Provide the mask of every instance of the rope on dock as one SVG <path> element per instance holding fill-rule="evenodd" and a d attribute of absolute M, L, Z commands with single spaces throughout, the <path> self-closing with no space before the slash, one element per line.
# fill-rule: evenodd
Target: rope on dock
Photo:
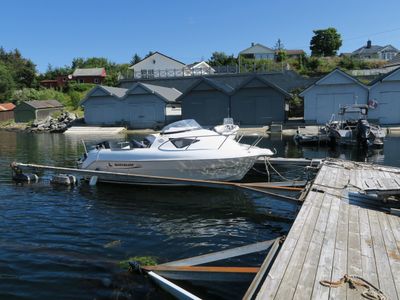
<path fill-rule="evenodd" d="M 345 274 L 343 277 L 336 281 L 322 280 L 321 279 L 320 284 L 326 287 L 336 288 L 340 287 L 348 282 L 350 288 L 358 290 L 357 286 L 367 289 L 360 293 L 364 298 L 372 300 L 386 300 L 388 299 L 382 291 L 371 283 L 363 278 L 359 276 L 355 275 L 351 275 Z"/>

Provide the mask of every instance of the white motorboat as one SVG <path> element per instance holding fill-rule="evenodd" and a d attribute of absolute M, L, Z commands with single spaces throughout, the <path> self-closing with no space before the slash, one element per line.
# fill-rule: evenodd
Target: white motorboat
<path fill-rule="evenodd" d="M 259 158 L 273 155 L 272 150 L 257 147 L 255 143 L 249 145 L 239 143 L 228 134 L 202 128 L 195 120 L 182 120 L 166 126 L 159 134 L 148 135 L 142 142 L 133 141 L 121 144 L 121 147 L 113 148 L 106 141 L 100 144 L 90 151 L 78 162 L 78 166 L 83 169 L 122 173 L 191 179 L 231 181 L 241 180 Z"/>

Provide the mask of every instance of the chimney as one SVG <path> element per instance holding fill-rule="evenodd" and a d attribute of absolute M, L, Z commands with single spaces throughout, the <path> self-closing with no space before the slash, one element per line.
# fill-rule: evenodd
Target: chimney
<path fill-rule="evenodd" d="M 251 44 L 252 48 L 254 46 L 254 42 L 252 42 Z"/>
<path fill-rule="evenodd" d="M 371 48 L 371 40 L 369 40 L 368 39 L 366 48 L 369 48 L 367 49 Z"/>

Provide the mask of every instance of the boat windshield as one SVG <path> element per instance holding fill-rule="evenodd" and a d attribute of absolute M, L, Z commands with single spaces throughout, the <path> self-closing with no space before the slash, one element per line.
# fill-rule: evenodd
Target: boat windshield
<path fill-rule="evenodd" d="M 195 130 L 202 129 L 202 127 L 193 119 L 188 119 L 184 120 L 181 120 L 170 124 L 166 126 L 161 130 L 161 134 L 166 134 L 182 132 Z"/>

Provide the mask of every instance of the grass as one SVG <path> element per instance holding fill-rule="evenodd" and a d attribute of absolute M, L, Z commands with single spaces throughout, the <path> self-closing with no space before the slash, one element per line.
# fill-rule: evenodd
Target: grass
<path fill-rule="evenodd" d="M 133 256 L 135 257 L 131 257 L 125 260 L 120 261 L 118 264 L 119 267 L 124 269 L 128 269 L 129 267 L 129 262 L 134 261 L 138 262 L 141 265 L 146 266 L 150 266 L 157 265 L 157 262 L 156 257 L 148 256 Z"/>

